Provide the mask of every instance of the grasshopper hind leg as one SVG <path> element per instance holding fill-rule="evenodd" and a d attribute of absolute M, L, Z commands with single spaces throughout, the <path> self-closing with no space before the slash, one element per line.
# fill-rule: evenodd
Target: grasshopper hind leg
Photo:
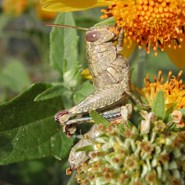
<path fill-rule="evenodd" d="M 72 107 L 74 108 L 69 109 L 69 113 L 73 115 L 74 114 L 78 114 L 87 113 L 93 110 L 100 110 L 104 108 L 108 107 L 122 99 L 123 93 L 122 85 L 121 87 L 120 84 L 115 84 L 113 85 L 108 85 L 102 88 L 97 90 L 88 97 L 86 99 L 76 106 Z"/>
<path fill-rule="evenodd" d="M 89 96 L 83 101 L 79 104 L 71 108 L 71 109 L 60 111 L 55 115 L 55 120 L 60 122 L 62 126 L 63 125 L 67 125 L 66 124 L 70 118 L 75 116 L 79 114 L 84 114 L 89 112 L 93 110 L 100 110 L 108 107 L 114 104 L 123 98 L 123 91 L 122 86 L 119 85 L 121 84 L 115 84 L 113 85 L 108 85 L 105 87 L 97 90 Z"/>

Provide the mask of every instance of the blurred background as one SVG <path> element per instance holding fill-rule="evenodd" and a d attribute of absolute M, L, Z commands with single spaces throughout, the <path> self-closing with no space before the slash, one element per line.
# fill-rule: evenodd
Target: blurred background
<path fill-rule="evenodd" d="M 43 22 L 53 22 L 57 15 L 56 13 L 42 12 L 36 0 L 0 0 L 0 104 L 2 104 L 13 98 L 28 88 L 32 83 L 60 81 L 60 76 L 57 71 L 51 68 L 49 61 L 49 36 L 51 28 L 44 26 Z M 43 159 L 39 160 L 29 161 L 0 167 L 0 185 L 48 185 L 63 185 L 67 184 L 67 178 L 65 174 L 66 165 L 54 159 Z M 143 87 L 143 80 L 148 72 L 150 76 L 153 80 L 153 75 L 157 75 L 158 70 L 163 70 L 164 79 L 170 69 L 175 75 L 180 71 L 170 60 L 166 54 L 159 51 L 157 57 L 151 52 L 150 56 L 146 54 L 144 49 L 139 50 L 136 47 L 132 55 L 129 59 L 132 71 L 132 81 L 135 86 L 139 87 Z M 99 8 L 81 12 L 75 12 L 74 15 L 77 25 L 88 28 L 99 22 L 101 13 Z M 87 67 L 85 48 L 84 31 L 78 31 L 79 35 L 79 59 L 80 63 L 84 69 Z M 185 72 L 181 78 L 185 79 Z"/>

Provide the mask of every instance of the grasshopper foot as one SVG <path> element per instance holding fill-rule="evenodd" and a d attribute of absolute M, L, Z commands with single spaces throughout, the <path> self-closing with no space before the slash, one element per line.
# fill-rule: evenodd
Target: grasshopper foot
<path fill-rule="evenodd" d="M 63 127 L 63 131 L 66 135 L 68 138 L 69 136 L 69 138 L 73 136 L 76 130 L 76 125 L 64 125 Z"/>
<path fill-rule="evenodd" d="M 63 127 L 63 131 L 67 136 L 68 137 L 74 136 L 72 135 L 75 133 L 76 129 L 76 123 L 72 124 L 67 124 L 71 115 L 67 110 L 62 110 L 64 111 L 60 111 L 56 113 L 54 117 L 55 121 L 59 122 Z"/>
<path fill-rule="evenodd" d="M 60 111 L 56 113 L 54 117 L 56 119 L 54 120 L 60 122 L 61 125 L 65 125 L 63 124 L 68 121 L 70 117 L 70 115 L 68 111 L 66 110 L 62 110 L 64 111 Z"/>

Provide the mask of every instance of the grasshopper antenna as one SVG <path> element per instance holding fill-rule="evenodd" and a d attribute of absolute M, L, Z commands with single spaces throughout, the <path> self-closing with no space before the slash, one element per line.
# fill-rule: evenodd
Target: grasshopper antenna
<path fill-rule="evenodd" d="M 45 26 L 54 27 L 68 28 L 72 28 L 81 30 L 86 31 L 89 29 L 87 28 L 86 28 L 75 26 L 66 25 L 60 24 L 56 24 L 45 22 L 47 23 L 44 23 Z"/>

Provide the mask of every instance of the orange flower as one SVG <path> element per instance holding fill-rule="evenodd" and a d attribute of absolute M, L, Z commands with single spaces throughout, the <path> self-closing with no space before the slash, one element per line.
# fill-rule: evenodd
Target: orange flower
<path fill-rule="evenodd" d="M 3 0 L 2 5 L 3 7 L 3 11 L 8 14 L 11 14 L 17 16 L 23 15 L 22 14 L 26 9 L 29 3 L 27 0 Z"/>
<path fill-rule="evenodd" d="M 185 85 L 180 77 L 181 77 L 182 73 L 182 71 L 180 71 L 177 77 L 170 77 L 172 76 L 172 72 L 169 72 L 168 77 L 165 83 L 164 83 L 162 78 L 161 77 L 162 73 L 163 72 L 159 71 L 158 75 L 158 79 L 154 78 L 155 82 L 151 83 L 148 77 L 145 78 L 145 86 L 140 92 L 146 100 L 150 106 L 152 105 L 158 92 L 161 90 L 164 92 L 165 104 L 166 109 L 173 108 L 174 110 L 182 108 L 185 108 Z"/>
<path fill-rule="evenodd" d="M 53 19 L 56 15 L 56 13 L 52 12 L 45 11 L 41 9 L 40 3 L 36 0 L 3 0 L 3 9 L 4 13 L 13 15 L 19 17 L 17 16 L 21 16 L 28 8 L 35 8 L 36 10 L 37 16 L 42 19 Z"/>
<path fill-rule="evenodd" d="M 136 42 L 140 47 L 145 46 L 147 53 L 150 53 L 150 49 L 152 46 L 156 56 L 158 47 L 163 51 L 170 52 L 172 57 L 174 56 L 174 49 L 181 48 L 181 50 L 177 50 L 177 52 L 184 51 L 185 47 L 184 41 L 185 37 L 185 0 L 123 0 L 106 0 L 114 3 L 106 10 L 102 10 L 103 14 L 104 12 L 103 18 L 114 17 L 115 20 L 118 27 L 124 28 L 126 34 L 126 38 Z M 181 63 L 178 63 L 178 66 L 183 68 L 185 64 L 185 58 L 182 53 L 179 53 L 181 58 L 183 56 Z M 173 48 L 173 50 L 167 49 L 169 48 Z"/>
<path fill-rule="evenodd" d="M 108 8 L 101 11 L 104 13 L 103 18 L 114 17 L 117 26 L 124 28 L 126 36 L 126 40 L 131 41 L 135 41 L 140 47 L 144 45 L 149 54 L 151 46 L 153 49 L 156 55 L 158 47 L 159 48 L 167 53 L 173 62 L 180 68 L 184 68 L 185 64 L 185 57 L 184 53 L 185 47 L 185 0 L 90 0 L 86 1 L 82 0 L 41 0 L 41 3 L 44 10 L 57 12 L 76 11 L 102 6 L 108 6 Z"/>

